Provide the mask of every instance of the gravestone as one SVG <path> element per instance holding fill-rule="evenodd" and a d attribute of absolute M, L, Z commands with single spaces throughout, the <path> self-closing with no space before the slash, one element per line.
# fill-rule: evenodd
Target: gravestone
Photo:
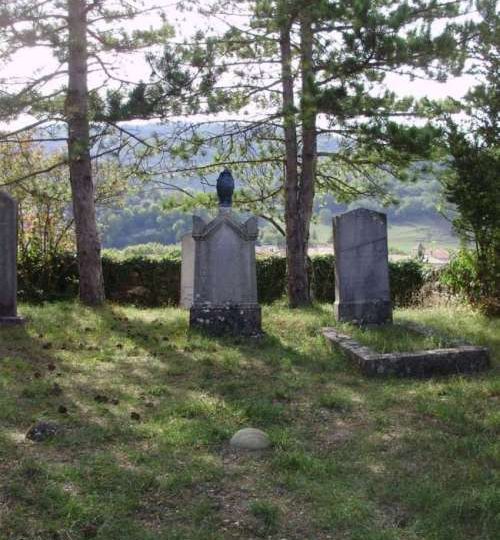
<path fill-rule="evenodd" d="M 192 307 L 193 301 L 194 273 L 194 259 L 195 243 L 191 233 L 188 233 L 182 236 L 182 252 L 181 275 L 181 294 L 180 303 L 181 307 L 188 309 Z"/>
<path fill-rule="evenodd" d="M 334 312 L 337 320 L 363 325 L 374 325 L 392 322 L 392 309 L 390 296 L 386 214 L 365 209 L 358 209 L 333 217 L 333 232 L 335 259 L 335 295 Z"/>
<path fill-rule="evenodd" d="M 241 224 L 231 210 L 231 201 L 234 184 L 231 174 L 226 170 L 218 177 L 217 190 L 220 205 L 218 217 L 207 223 L 201 217 L 193 216 L 193 228 L 192 235 L 195 244 L 193 304 L 190 311 L 190 327 L 201 328 L 214 335 L 227 334 L 249 336 L 261 334 L 261 309 L 257 300 L 257 292 L 255 244 L 258 234 L 257 219 L 253 216 Z"/>
<path fill-rule="evenodd" d="M 17 247 L 17 205 L 15 200 L 4 192 L 0 192 L 0 325 L 13 324 L 19 324 L 23 323 L 23 319 L 17 316 L 17 267 L 16 263 Z"/>

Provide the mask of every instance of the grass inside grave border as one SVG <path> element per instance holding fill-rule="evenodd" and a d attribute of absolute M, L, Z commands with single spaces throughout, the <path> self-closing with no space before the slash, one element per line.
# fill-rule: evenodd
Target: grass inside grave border
<path fill-rule="evenodd" d="M 378 353 L 396 353 L 413 352 L 449 348 L 464 344 L 449 335 L 435 331 L 428 327 L 417 325 L 404 318 L 395 317 L 393 324 L 386 324 L 378 326 L 361 326 L 346 322 L 335 322 L 332 326 L 341 333 L 347 335 L 364 346 Z"/>

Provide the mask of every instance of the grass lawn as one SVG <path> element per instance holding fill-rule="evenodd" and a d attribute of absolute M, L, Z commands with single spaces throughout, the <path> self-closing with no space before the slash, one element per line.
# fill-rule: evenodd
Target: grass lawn
<path fill-rule="evenodd" d="M 68 302 L 39 306 L 21 306 L 20 312 L 31 319 L 25 328 L 0 329 L 0 540 L 76 540 L 90 538 L 117 540 L 258 539 L 446 540 L 495 539 L 500 538 L 500 367 L 500 320 L 490 321 L 466 308 L 398 311 L 397 317 L 431 325 L 447 336 L 491 347 L 495 366 L 490 372 L 478 376 L 439 378 L 431 380 L 366 379 L 342 356 L 331 351 L 319 333 L 322 326 L 332 326 L 331 305 L 293 312 L 279 304 L 264 308 L 265 339 L 259 340 L 212 339 L 187 332 L 187 313 L 176 309 L 144 310 L 111 306 L 95 312 Z M 266 429 L 274 443 L 272 449 L 258 453 L 238 453 L 229 449 L 228 438 L 244 425 Z M 65 429 L 51 441 L 39 443 L 26 440 L 25 433 L 35 420 L 54 420 Z"/>

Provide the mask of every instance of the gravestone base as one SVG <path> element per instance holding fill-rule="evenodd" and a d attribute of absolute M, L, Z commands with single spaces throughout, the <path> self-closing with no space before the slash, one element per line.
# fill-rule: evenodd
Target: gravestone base
<path fill-rule="evenodd" d="M 1 317 L 0 315 L 0 326 L 5 326 L 20 325 L 25 324 L 26 320 L 22 317 L 14 316 L 16 317 Z"/>
<path fill-rule="evenodd" d="M 341 302 L 335 301 L 334 306 L 334 313 L 335 319 L 341 322 L 348 322 L 362 326 L 374 326 L 392 323 L 392 306 L 390 301 L 376 300 L 349 302 Z"/>
<path fill-rule="evenodd" d="M 220 306 L 200 306 L 194 305 L 190 310 L 190 328 L 201 329 L 214 336 L 230 335 L 235 336 L 245 336 L 249 337 L 262 335 L 261 320 L 261 307 L 257 305 L 243 306 L 234 305 Z"/>

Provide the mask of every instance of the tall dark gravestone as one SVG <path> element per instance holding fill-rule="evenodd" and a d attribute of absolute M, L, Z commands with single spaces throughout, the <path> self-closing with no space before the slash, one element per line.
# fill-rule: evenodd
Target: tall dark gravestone
<path fill-rule="evenodd" d="M 193 217 L 194 261 L 193 302 L 190 312 L 190 327 L 203 329 L 214 335 L 228 334 L 246 336 L 261 334 L 261 310 L 257 298 L 255 243 L 258 235 L 257 218 L 251 217 L 242 224 L 237 220 L 231 209 L 234 181 L 229 171 L 225 170 L 219 177 L 217 184 L 217 191 L 219 199 L 219 215 L 208 223 L 199 217 Z"/>
<path fill-rule="evenodd" d="M 335 296 L 334 313 L 337 320 L 363 325 L 376 325 L 392 322 L 392 311 L 389 281 L 387 230 L 386 214 L 360 208 L 333 218 L 333 231 L 335 262 Z"/>
<path fill-rule="evenodd" d="M 20 324 L 24 322 L 22 318 L 17 316 L 17 266 L 16 262 L 17 252 L 17 205 L 15 200 L 4 192 L 0 192 L 0 325 L 15 324 Z"/>

